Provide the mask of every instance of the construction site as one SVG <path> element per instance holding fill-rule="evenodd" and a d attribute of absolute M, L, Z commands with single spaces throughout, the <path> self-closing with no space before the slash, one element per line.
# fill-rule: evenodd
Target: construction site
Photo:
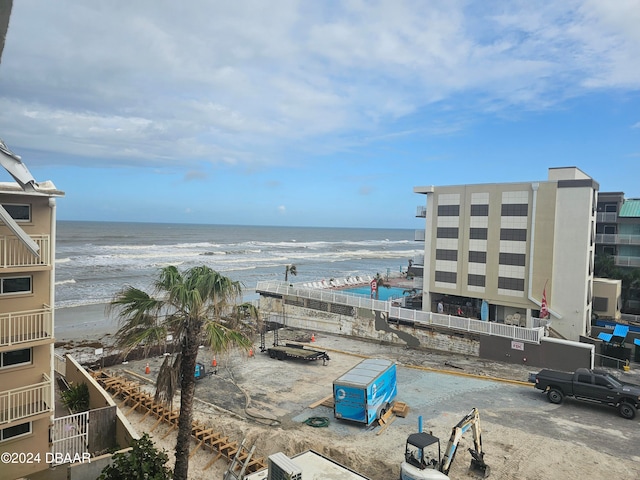
<path fill-rule="evenodd" d="M 569 401 L 560 406 L 551 403 L 527 381 L 532 368 L 525 365 L 511 365 L 460 355 L 420 350 L 339 336 L 285 328 L 278 331 L 280 345 L 288 344 L 293 356 L 278 355 L 276 351 L 257 348 L 250 354 L 237 352 L 218 358 L 202 347 L 198 360 L 202 369 L 196 386 L 190 478 L 267 478 L 256 473 L 267 466 L 269 456 L 279 453 L 291 458 L 309 451 L 344 468 L 354 478 L 378 480 L 399 479 L 407 438 L 421 428 L 446 445 L 454 426 L 475 408 L 482 419 L 482 446 L 484 458 L 494 479 L 520 479 L 588 475 L 592 478 L 637 478 L 640 474 L 640 434 L 636 420 L 625 420 L 602 406 Z M 110 393 L 135 430 L 150 433 L 157 446 L 172 457 L 177 427 L 178 398 L 171 407 L 153 402 L 154 383 L 164 355 L 92 370 L 95 380 Z M 367 358 L 391 362 L 397 369 L 397 395 L 379 420 L 360 422 L 336 417 L 333 383 Z M 475 445 L 471 431 L 459 438 L 458 453 L 448 466 L 448 478 L 467 478 L 472 457 L 467 451 Z M 325 353 L 306 358 L 294 349 Z M 637 378 L 633 371 L 626 374 Z M 237 473 L 227 476 L 230 469 Z"/>

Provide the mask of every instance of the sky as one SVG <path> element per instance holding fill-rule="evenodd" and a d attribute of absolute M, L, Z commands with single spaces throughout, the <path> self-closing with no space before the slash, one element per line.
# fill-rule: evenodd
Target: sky
<path fill-rule="evenodd" d="M 302 0 L 256 0 L 179 2 L 164 0 L 113 0 L 105 2 L 19 0 L 14 3 L 0 68 L 0 137 L 25 163 L 37 181 L 51 180 L 66 196 L 58 201 L 58 219 L 260 225 L 393 228 L 420 228 L 415 209 L 426 201 L 412 187 L 547 180 L 549 167 L 576 166 L 596 180 L 602 191 L 623 191 L 628 199 L 640 196 L 640 0 L 567 0 L 555 2 L 472 0 L 353 0 L 313 2 Z M 12 180 L 3 170 L 0 181 Z"/>

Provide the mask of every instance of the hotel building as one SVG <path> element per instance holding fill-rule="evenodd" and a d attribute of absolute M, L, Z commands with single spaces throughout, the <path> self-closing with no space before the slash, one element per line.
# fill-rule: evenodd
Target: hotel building
<path fill-rule="evenodd" d="M 423 310 L 438 311 L 439 303 L 443 304 L 446 313 L 456 314 L 461 306 L 465 315 L 527 327 L 537 326 L 544 293 L 549 310 L 552 333 L 574 341 L 590 334 L 598 183 L 576 167 L 550 168 L 547 181 L 449 186 L 422 186 L 414 188 L 414 192 L 426 195 L 426 207 L 420 207 L 418 216 L 425 217 L 425 232 L 417 232 L 416 239 L 424 239 L 423 278 Z"/>
<path fill-rule="evenodd" d="M 36 183 L 21 160 L 0 141 L 0 163 L 17 181 L 0 183 L 0 453 L 23 454 L 15 457 L 16 462 L 3 462 L 1 478 L 21 478 L 47 468 L 46 455 L 50 451 L 49 427 L 54 415 L 54 385 L 53 364 L 54 344 L 53 327 L 56 198 L 64 195 L 50 182 Z M 24 455 L 32 456 L 30 464 Z"/>

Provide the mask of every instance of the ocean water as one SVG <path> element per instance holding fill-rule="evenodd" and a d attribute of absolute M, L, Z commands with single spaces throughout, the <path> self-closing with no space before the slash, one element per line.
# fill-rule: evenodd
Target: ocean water
<path fill-rule="evenodd" d="M 359 275 L 372 275 L 398 272 L 407 268 L 408 260 L 421 253 L 420 244 L 414 241 L 414 231 L 407 229 L 374 229 L 164 224 L 142 223 L 86 222 L 59 221 L 57 227 L 55 306 L 59 308 L 108 303 L 126 285 L 149 290 L 161 267 L 172 265 L 185 269 L 198 265 L 206 265 L 243 284 L 246 301 L 257 298 L 254 289 L 259 280 L 284 280 L 285 265 L 296 264 L 298 275 L 289 277 L 289 282 L 302 282 Z"/>

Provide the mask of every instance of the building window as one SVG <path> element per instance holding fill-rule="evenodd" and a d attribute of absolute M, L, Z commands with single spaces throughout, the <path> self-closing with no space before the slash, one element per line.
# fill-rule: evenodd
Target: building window
<path fill-rule="evenodd" d="M 604 212 L 609 213 L 616 213 L 617 211 L 617 203 L 613 203 L 615 204 L 605 204 L 604 207 Z"/>
<path fill-rule="evenodd" d="M 517 229 L 501 228 L 500 233 L 500 240 L 513 241 L 526 241 L 527 237 L 527 229 Z"/>
<path fill-rule="evenodd" d="M 3 352 L 0 355 L 0 368 L 6 368 L 18 366 L 23 365 L 31 364 L 32 360 L 32 351 L 31 347 L 26 349 L 15 350 Z"/>
<path fill-rule="evenodd" d="M 458 237 L 458 228 L 456 227 L 438 227 L 437 230 L 437 238 L 453 238 L 457 239 Z"/>
<path fill-rule="evenodd" d="M 438 208 L 438 216 L 459 216 L 460 205 L 439 205 Z"/>
<path fill-rule="evenodd" d="M 616 256 L 616 247 L 612 246 L 604 246 L 602 250 L 602 253 L 606 255 Z"/>
<path fill-rule="evenodd" d="M 616 225 L 604 225 L 602 234 L 603 233 L 606 234 L 616 234 Z"/>
<path fill-rule="evenodd" d="M 438 271 L 436 269 L 435 274 L 435 281 L 438 282 L 451 283 L 455 284 L 457 280 L 457 276 L 456 272 L 452 272 Z"/>
<path fill-rule="evenodd" d="M 488 216 L 489 209 L 489 205 L 487 204 L 472 204 L 470 210 L 470 216 Z"/>
<path fill-rule="evenodd" d="M 524 279 L 513 278 L 507 277 L 498 277 L 498 288 L 501 289 L 519 291 L 524 291 Z"/>
<path fill-rule="evenodd" d="M 469 251 L 468 261 L 471 263 L 477 263 L 486 264 L 487 252 L 481 251 Z"/>
<path fill-rule="evenodd" d="M 471 286 L 476 286 L 485 287 L 485 284 L 486 278 L 484 275 L 468 274 L 468 285 Z"/>
<path fill-rule="evenodd" d="M 504 265 L 525 266 L 526 262 L 526 254 L 500 253 L 499 256 L 499 264 Z"/>
<path fill-rule="evenodd" d="M 501 216 L 528 216 L 528 204 L 502 204 L 501 209 Z"/>
<path fill-rule="evenodd" d="M 457 250 L 437 249 L 436 252 L 436 260 L 457 261 L 458 252 Z"/>
<path fill-rule="evenodd" d="M 32 278 L 29 276 L 25 277 L 8 277 L 0 278 L 0 294 L 30 293 L 32 292 Z"/>
<path fill-rule="evenodd" d="M 473 240 L 486 240 L 488 237 L 488 229 L 486 228 L 470 228 L 469 234 L 469 238 Z"/>
<path fill-rule="evenodd" d="M 25 422 L 27 423 L 20 424 L 0 430 L 0 442 L 8 440 L 21 436 L 29 434 L 32 432 L 32 422 Z"/>
<path fill-rule="evenodd" d="M 16 222 L 31 222 L 31 205 L 27 204 L 2 204 L 2 206 Z"/>

